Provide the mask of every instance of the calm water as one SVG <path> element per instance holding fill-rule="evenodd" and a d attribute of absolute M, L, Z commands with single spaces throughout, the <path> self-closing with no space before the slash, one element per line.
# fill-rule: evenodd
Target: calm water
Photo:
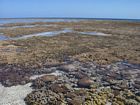
<path fill-rule="evenodd" d="M 12 23 L 22 23 L 37 22 L 75 22 L 87 20 L 92 20 L 90 21 L 95 20 L 104 20 L 119 21 L 123 21 L 136 22 L 140 22 L 140 19 L 114 19 L 100 18 L 74 18 L 70 19 L 66 18 L 62 19 L 36 19 L 38 18 L 34 19 L 22 19 L 18 18 L 20 19 L 0 19 L 0 26 L 1 24 Z"/>
<path fill-rule="evenodd" d="M 42 36 L 53 36 L 58 35 L 62 33 L 66 33 L 73 32 L 73 30 L 69 29 L 63 29 L 65 30 L 55 31 L 45 32 L 33 34 L 28 35 L 24 35 L 20 37 L 10 38 L 10 40 L 16 40 L 21 39 L 25 39 L 33 37 Z"/>
<path fill-rule="evenodd" d="M 78 19 L 0 19 L 0 25 L 10 23 L 27 23 L 40 22 L 76 22 L 80 20 Z"/>
<path fill-rule="evenodd" d="M 8 40 L 9 38 L 1 34 L 0 35 L 0 41 L 3 40 Z"/>
<path fill-rule="evenodd" d="M 0 40 L 14 40 L 25 39 L 33 37 L 44 36 L 49 36 L 47 37 L 52 36 L 58 35 L 62 33 L 75 33 L 87 35 L 101 36 L 111 36 L 109 35 L 104 33 L 98 32 L 83 32 L 75 31 L 71 29 L 63 29 L 65 30 L 56 31 L 44 32 L 27 35 L 25 35 L 18 37 L 13 38 L 7 37 L 3 34 L 0 34 Z"/>

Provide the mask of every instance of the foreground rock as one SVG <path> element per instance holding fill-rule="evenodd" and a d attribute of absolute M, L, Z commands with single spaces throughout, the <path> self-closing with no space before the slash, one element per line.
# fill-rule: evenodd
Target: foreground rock
<path fill-rule="evenodd" d="M 82 78 L 84 79 L 80 79 L 77 84 L 79 86 L 77 87 L 86 88 L 90 88 L 90 86 L 94 83 L 91 79 L 87 78 Z"/>
<path fill-rule="evenodd" d="M 75 61 L 71 60 L 73 61 L 68 61 L 63 65 L 56 67 L 56 71 L 57 69 L 62 74 L 58 76 L 53 75 L 41 77 L 33 81 L 33 87 L 35 91 L 29 94 L 25 99 L 27 105 L 50 105 L 48 104 L 55 105 L 105 105 L 111 103 L 109 104 L 116 105 L 138 105 L 140 97 L 139 96 L 139 91 L 140 91 L 138 87 L 139 85 L 139 79 L 138 81 L 140 70 L 140 66 L 127 63 L 123 62 L 119 62 L 109 65 L 100 66 L 93 63 L 94 62 L 90 62 L 84 63 L 79 61 Z M 54 100 L 53 102 L 50 100 Z"/>
<path fill-rule="evenodd" d="M 26 100 L 27 105 L 62 105 L 63 101 L 63 97 L 60 95 L 53 92 L 49 90 L 39 90 L 37 91 L 33 91 L 32 93 L 28 94 L 26 98 L 25 97 L 25 102 Z"/>
<path fill-rule="evenodd" d="M 0 75 L 4 77 L 4 78 L 0 77 L 3 84 L 6 82 L 8 83 L 9 78 L 11 79 L 8 86 L 14 85 L 21 84 L 21 82 L 27 80 L 27 81 L 32 83 L 31 87 L 28 86 L 27 90 L 29 89 L 33 90 L 33 92 L 31 91 L 27 93 L 25 92 L 27 96 L 24 97 L 27 104 L 28 105 L 82 105 L 80 104 L 87 105 L 105 105 L 108 103 L 112 103 L 112 105 L 139 105 L 140 97 L 139 93 L 140 91 L 139 86 L 139 82 L 140 66 L 138 65 L 131 64 L 124 62 L 119 62 L 109 65 L 100 66 L 96 64 L 93 62 L 82 62 L 75 60 L 71 60 L 69 61 L 65 61 L 63 65 L 59 65 L 51 67 L 43 67 L 45 68 L 39 70 L 27 69 L 22 69 L 17 67 L 12 66 L 11 68 L 7 67 L 1 69 L 1 71 L 3 70 Z M 2 97 L 2 101 L 0 102 L 4 102 L 5 98 L 5 97 L 9 97 L 4 94 L 5 96 Z M 19 100 L 20 99 L 20 95 L 16 95 L 16 99 Z M 14 97 L 13 96 L 12 94 L 8 92 L 10 98 Z M 7 102 L 10 103 L 11 99 L 7 98 Z M 22 87 L 22 90 L 19 89 L 21 92 L 25 90 Z M 17 101 L 13 101 L 14 103 L 18 103 Z M 19 85 L 23 87 L 24 87 L 25 85 Z M 16 90 L 10 90 L 14 92 Z M 1 94 L 3 94 L 3 91 L 1 91 Z M 13 88 L 11 87 L 6 87 L 9 88 Z M 5 103 L 3 104 L 1 105 L 5 105 Z M 17 105 L 21 105 L 23 104 L 19 104 Z M 27 82 L 23 83 L 26 84 Z M 14 93 L 19 94 L 20 92 L 18 93 Z M 5 86 L 7 86 L 6 83 Z"/>

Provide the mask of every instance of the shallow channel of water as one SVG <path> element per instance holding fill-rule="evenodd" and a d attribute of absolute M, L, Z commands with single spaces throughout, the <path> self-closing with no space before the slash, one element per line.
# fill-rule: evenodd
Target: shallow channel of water
<path fill-rule="evenodd" d="M 67 29 L 66 27 L 66 29 L 58 31 L 54 31 L 44 32 L 34 34 L 24 35 L 20 37 L 16 37 L 12 38 L 7 37 L 3 34 L 0 34 L 0 40 L 14 40 L 25 39 L 33 37 L 44 36 L 53 36 L 58 35 L 62 33 L 76 33 L 85 35 L 89 35 L 102 36 L 110 36 L 110 34 L 107 34 L 99 32 L 83 32 L 75 31 L 71 29 Z"/>

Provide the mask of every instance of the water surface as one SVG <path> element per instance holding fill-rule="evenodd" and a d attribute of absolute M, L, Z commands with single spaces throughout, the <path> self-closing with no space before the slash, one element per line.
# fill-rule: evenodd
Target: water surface
<path fill-rule="evenodd" d="M 96 32 L 92 31 L 94 32 L 78 32 L 78 33 L 86 35 L 90 35 L 101 36 L 110 36 L 110 34 L 106 34 L 101 32 Z"/>
<path fill-rule="evenodd" d="M 36 18 L 31 18 L 33 19 L 29 18 L 25 19 L 19 18 L 15 19 L 17 18 L 13 19 L 15 18 L 7 19 L 2 19 L 1 17 L 0 21 L 0 25 L 10 23 L 25 23 L 40 22 L 74 22 L 85 21 L 89 20 L 87 21 L 94 21 L 92 20 L 96 21 L 94 20 L 101 21 L 105 21 L 103 20 L 112 21 L 121 21 L 136 22 L 140 22 L 140 19 L 121 19 L 107 18 L 54 18 L 56 19 L 52 18 L 46 18 L 42 19 L 44 18 L 40 19 Z"/>
<path fill-rule="evenodd" d="M 9 38 L 2 34 L 0 34 L 0 41 L 3 40 L 8 40 Z"/>
<path fill-rule="evenodd" d="M 16 35 L 21 37 L 13 37 L 15 38 L 6 37 L 5 35 L 1 34 L 0 35 L 0 40 L 12 40 L 25 39 L 33 37 L 45 36 L 50 37 L 48 36 L 53 36 L 58 35 L 62 33 L 73 33 L 77 34 L 75 33 L 80 34 L 87 35 L 102 36 L 110 36 L 110 34 L 107 34 L 99 32 L 81 32 L 72 30 L 72 29 L 67 28 L 59 31 L 54 31 L 44 32 L 32 34 L 26 35 L 21 35 L 23 36 L 19 35 Z"/>
<path fill-rule="evenodd" d="M 41 22 L 76 22 L 81 20 L 75 19 L 22 19 L 18 18 L 20 19 L 0 19 L 0 24 L 3 25 L 1 24 L 14 23 L 28 23 Z"/>

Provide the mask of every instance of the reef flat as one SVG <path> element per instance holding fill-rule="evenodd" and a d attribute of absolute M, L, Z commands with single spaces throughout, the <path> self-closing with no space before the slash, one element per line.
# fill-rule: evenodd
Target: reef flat
<path fill-rule="evenodd" d="M 71 22 L 45 22 L 23 23 L 12 23 L 4 24 L 0 25 L 0 35 L 2 36 L 0 42 L 0 81 L 3 86 L 0 87 L 4 90 L 8 92 L 10 89 L 14 91 L 13 86 L 16 88 L 22 86 L 26 88 L 21 87 L 21 91 L 27 88 L 29 91 L 22 99 L 18 97 L 16 98 L 21 100 L 18 102 L 24 102 L 28 105 L 110 105 L 108 104 L 117 105 L 140 105 L 140 46 L 140 22 L 116 21 L 111 21 L 81 20 L 83 21 Z M 12 99 L 8 98 L 11 96 L 6 96 L 8 101 L 9 105 L 17 105 L 12 103 Z M 4 98 L 0 100 L 2 103 L 5 99 Z M 31 84 L 30 88 L 26 85 Z M 1 94 L 4 92 L 0 92 L 0 96 Z"/>

